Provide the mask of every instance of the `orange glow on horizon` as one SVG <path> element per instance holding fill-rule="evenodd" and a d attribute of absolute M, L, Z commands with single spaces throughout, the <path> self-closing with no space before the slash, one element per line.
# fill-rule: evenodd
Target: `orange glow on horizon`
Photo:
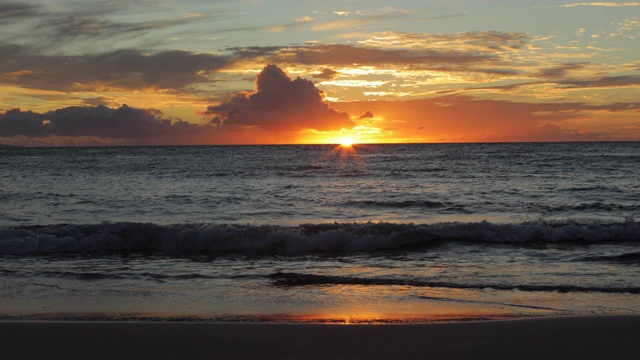
<path fill-rule="evenodd" d="M 336 144 L 347 147 L 357 144 L 393 143 L 401 141 L 395 138 L 393 132 L 381 128 L 376 125 L 370 124 L 366 126 L 362 125 L 357 125 L 350 129 L 343 128 L 336 131 L 320 131 L 313 129 L 302 130 L 299 134 L 299 139 L 296 143 L 307 144 Z"/>
<path fill-rule="evenodd" d="M 353 142 L 350 138 L 346 137 L 340 141 L 340 143 L 341 147 L 346 148 L 350 148 L 352 147 L 354 143 Z"/>

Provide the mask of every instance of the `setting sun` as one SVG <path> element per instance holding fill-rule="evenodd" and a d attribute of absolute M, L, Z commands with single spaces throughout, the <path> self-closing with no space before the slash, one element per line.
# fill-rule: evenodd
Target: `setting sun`
<path fill-rule="evenodd" d="M 343 147 L 351 147 L 353 145 L 353 141 L 349 138 L 342 138 L 340 142 L 340 145 Z"/>

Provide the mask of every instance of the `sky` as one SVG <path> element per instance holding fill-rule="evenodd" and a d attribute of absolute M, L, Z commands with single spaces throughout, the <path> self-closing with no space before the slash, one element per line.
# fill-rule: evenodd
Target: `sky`
<path fill-rule="evenodd" d="M 44 1 L 0 1 L 0 144 L 31 146 L 246 144 L 352 143 L 548 141 L 640 141 L 640 2 L 594 2 L 470 0 L 382 1 L 226 0 L 129 0 L 85 1 L 50 0 Z"/>

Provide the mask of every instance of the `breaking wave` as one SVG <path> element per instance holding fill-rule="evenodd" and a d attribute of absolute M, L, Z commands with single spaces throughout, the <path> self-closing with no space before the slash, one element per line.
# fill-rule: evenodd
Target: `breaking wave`
<path fill-rule="evenodd" d="M 78 225 L 57 225 L 0 227 L 0 254 L 11 255 L 119 252 L 194 252 L 213 253 L 224 252 L 292 254 L 322 252 L 352 252 L 418 248 L 437 245 L 446 242 L 477 242 L 522 245 L 540 243 L 588 243 L 621 242 L 640 243 L 640 223 L 630 219 L 626 222 L 606 223 L 549 222 L 542 221 L 526 222 L 518 224 L 496 224 L 487 222 L 420 224 L 386 223 L 353 223 L 307 224 L 296 226 L 258 225 L 184 224 L 165 225 L 127 222 Z"/>

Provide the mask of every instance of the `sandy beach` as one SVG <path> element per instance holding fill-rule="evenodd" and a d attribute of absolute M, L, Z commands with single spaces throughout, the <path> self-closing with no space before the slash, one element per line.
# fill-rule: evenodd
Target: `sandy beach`
<path fill-rule="evenodd" d="M 199 323 L 122 322 L 92 322 L 22 321 L 0 322 L 0 347 L 3 359 L 200 359 L 208 358 L 229 359 L 468 359 L 630 359 L 640 351 L 640 316 L 593 316 L 455 323 L 443 323 L 412 325 L 329 325 L 307 324 Z"/>

